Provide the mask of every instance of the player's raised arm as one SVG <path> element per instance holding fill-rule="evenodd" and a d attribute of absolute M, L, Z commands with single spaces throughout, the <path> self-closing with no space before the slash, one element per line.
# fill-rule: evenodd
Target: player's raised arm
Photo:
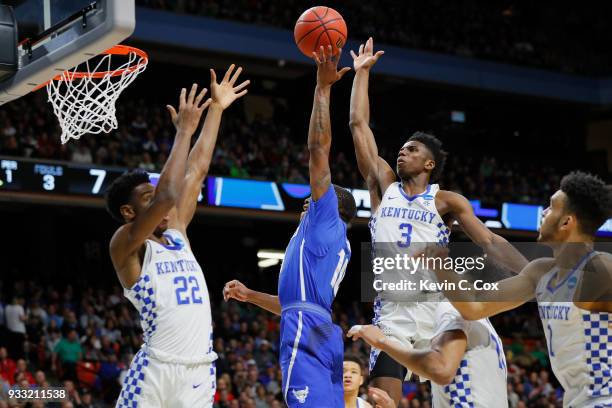
<path fill-rule="evenodd" d="M 187 96 L 186 88 L 181 90 L 178 114 L 172 106 L 167 106 L 176 129 L 175 140 L 170 154 L 161 173 L 158 183 L 142 214 L 129 223 L 119 228 L 111 240 L 110 247 L 111 258 L 119 274 L 125 269 L 124 264 L 128 256 L 136 252 L 154 231 L 163 219 L 176 204 L 185 176 L 187 156 L 191 138 L 198 126 L 203 111 L 208 106 L 209 102 L 201 103 L 206 93 L 205 87 L 198 95 L 196 83 Z M 126 205 L 121 208 L 122 215 L 126 216 L 133 215 L 133 210 L 130 206 Z"/>
<path fill-rule="evenodd" d="M 373 41 L 371 37 L 366 43 L 361 45 L 357 54 L 351 51 L 354 63 L 355 75 L 351 94 L 350 107 L 350 127 L 353 139 L 359 171 L 371 190 L 370 186 L 376 186 L 376 193 L 380 196 L 390 184 L 396 180 L 395 173 L 385 160 L 379 157 L 377 147 L 373 133 L 369 127 L 370 115 L 369 98 L 368 93 L 370 69 L 384 53 L 384 51 L 373 52 Z"/>
<path fill-rule="evenodd" d="M 490 231 L 476 216 L 471 205 L 467 199 L 461 195 L 450 191 L 439 191 L 439 196 L 448 209 L 453 218 L 457 221 L 464 231 L 475 244 L 479 245 L 492 260 L 502 265 L 509 270 L 515 273 L 521 272 L 528 262 L 526 258 L 512 245 L 504 238 Z"/>
<path fill-rule="evenodd" d="M 244 81 L 238 85 L 235 85 L 242 71 L 241 66 L 234 72 L 235 67 L 233 63 L 226 72 L 221 82 L 217 84 L 217 78 L 214 70 L 210 69 L 211 79 L 211 102 L 203 126 L 197 141 L 189 154 L 185 178 L 177 204 L 176 219 L 170 221 L 169 226 L 184 231 L 192 219 L 196 209 L 198 197 L 201 191 L 202 185 L 210 167 L 220 125 L 223 111 L 229 107 L 234 101 L 247 93 L 247 87 L 251 81 Z"/>
<path fill-rule="evenodd" d="M 329 154 L 331 146 L 330 100 L 331 86 L 350 70 L 347 66 L 338 71 L 337 67 L 341 53 L 341 49 L 338 56 L 333 56 L 331 45 L 326 48 L 321 47 L 318 53 L 312 53 L 317 65 L 317 81 L 309 127 L 308 138 L 308 149 L 310 154 L 309 165 L 309 173 L 312 198 L 316 201 L 328 190 L 331 183 L 331 173 L 329 163 Z"/>
<path fill-rule="evenodd" d="M 274 314 L 279 315 L 281 314 L 281 307 L 278 296 L 276 296 L 252 290 L 246 287 L 244 284 L 237 280 L 233 280 L 225 284 L 223 291 L 224 300 L 234 299 L 243 302 L 247 302 L 255 305 Z"/>
<path fill-rule="evenodd" d="M 467 347 L 467 337 L 463 331 L 459 330 L 444 331 L 432 339 L 430 347 L 421 349 L 408 349 L 395 340 L 386 337 L 380 329 L 373 325 L 358 325 L 352 327 L 346 335 L 354 340 L 362 339 L 370 345 L 386 353 L 409 370 L 440 385 L 446 385 L 452 381 L 463 358 Z"/>

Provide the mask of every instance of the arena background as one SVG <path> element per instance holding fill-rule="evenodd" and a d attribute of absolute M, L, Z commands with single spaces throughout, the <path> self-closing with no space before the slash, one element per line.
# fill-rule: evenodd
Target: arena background
<path fill-rule="evenodd" d="M 116 227 L 98 194 L 61 193 L 36 187 L 44 182 L 38 179 L 16 186 L 7 179 L 10 162 L 69 166 L 68 162 L 101 169 L 140 167 L 155 173 L 163 166 L 173 133 L 164 106 L 175 101 L 178 89 L 195 81 L 207 86 L 209 66 L 221 71 L 232 62 L 244 67 L 244 77 L 251 79 L 249 94 L 225 112 L 210 176 L 300 184 L 308 183 L 306 138 L 314 81 L 314 66 L 295 50 L 290 29 L 300 12 L 313 4 L 306 1 L 274 2 L 156 1 L 138 0 L 137 31 L 127 43 L 146 49 L 152 59 L 148 68 L 120 98 L 118 105 L 119 130 L 109 135 L 89 136 L 63 146 L 59 142 L 59 128 L 42 91 L 0 107 L 0 206 L 3 224 L 0 317 L 0 393 L 17 382 L 63 384 L 70 387 L 73 406 L 108 406 L 117 396 L 121 376 L 141 341 L 138 315 L 122 295 L 108 255 L 108 242 Z M 329 2 L 347 21 L 351 41 L 375 37 L 375 47 L 388 51 L 373 71 L 370 92 L 372 123 L 381 152 L 390 159 L 413 130 L 434 131 L 450 154 L 441 185 L 463 194 L 479 208 L 482 219 L 510 241 L 527 241 L 536 238 L 534 217 L 567 171 L 580 169 L 596 173 L 609 181 L 612 167 L 612 83 L 611 38 L 604 15 L 611 15 L 609 4 L 577 9 L 563 4 L 552 6 L 520 1 L 388 2 Z M 283 250 L 297 225 L 299 200 L 282 194 L 285 211 L 240 208 L 222 198 L 219 205 L 201 206 L 189 230 L 192 247 L 203 268 L 212 298 L 219 381 L 217 407 L 280 407 L 280 372 L 277 362 L 278 318 L 255 308 L 222 300 L 221 287 L 229 279 L 239 279 L 254 289 L 275 293 L 279 266 L 260 267 L 259 250 Z M 550 369 L 541 326 L 533 303 L 492 320 L 503 339 L 509 365 L 510 407 L 560 407 L 562 391 Z M 333 125 L 332 179 L 337 184 L 356 189 L 364 188 L 357 170 L 348 125 L 348 110 L 352 73 L 334 87 L 331 112 Z M 359 303 L 359 256 L 352 258 L 334 306 L 334 319 L 344 328 L 371 320 L 371 305 Z M 4 307 L 24 297 L 28 331 L 23 337 L 5 328 Z M 80 361 L 53 361 L 53 346 L 69 337 L 75 328 L 84 354 Z M 429 407 L 428 385 L 406 384 L 402 407 Z M 349 236 L 353 249 L 370 240 L 365 216 L 351 227 Z M 361 343 L 346 343 L 347 351 L 361 356 L 366 367 L 368 348 Z M 452 240 L 466 240 L 461 231 L 453 231 Z M 600 231 L 603 240 L 612 229 L 608 225 Z M 206 200 L 215 183 L 204 186 Z M 503 220 L 503 211 L 515 218 Z M 153 29 L 163 20 L 163 29 Z"/>

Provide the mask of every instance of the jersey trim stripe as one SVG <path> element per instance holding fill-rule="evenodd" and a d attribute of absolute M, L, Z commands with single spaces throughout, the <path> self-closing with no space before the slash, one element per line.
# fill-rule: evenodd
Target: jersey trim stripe
<path fill-rule="evenodd" d="M 300 256 L 299 254 L 300 260 L 299 259 L 300 264 L 299 268 L 300 274 L 300 282 L 301 296 L 301 300 L 305 302 L 306 301 L 305 286 L 304 278 L 303 263 L 303 253 L 305 241 L 305 239 L 303 239 L 300 248 Z"/>
<path fill-rule="evenodd" d="M 410 196 L 403 190 L 401 183 L 398 183 L 398 188 L 400 192 L 403 196 L 405 198 L 409 201 L 411 202 L 415 200 L 416 198 L 420 197 L 424 197 L 428 195 L 429 195 L 431 188 L 431 184 L 428 184 L 427 189 L 422 193 L 416 195 Z"/>
<path fill-rule="evenodd" d="M 558 275 L 558 270 L 553 274 L 551 276 L 546 286 L 547 290 L 552 293 L 553 293 L 558 289 L 564 285 L 575 272 L 579 270 L 589 261 L 591 257 L 597 253 L 594 251 L 590 251 L 583 256 L 569 273 L 565 277 L 562 282 L 558 283 L 556 287 L 552 288 L 551 285 L 552 280 Z"/>
<path fill-rule="evenodd" d="M 294 365 L 297 354 L 297 350 L 299 345 L 299 341 L 301 336 L 302 326 L 302 311 L 298 311 L 298 324 L 297 331 L 292 351 L 292 353 L 289 365 L 285 387 L 284 394 L 285 401 L 287 401 L 287 396 L 288 390 L 290 383 L 292 370 Z"/>

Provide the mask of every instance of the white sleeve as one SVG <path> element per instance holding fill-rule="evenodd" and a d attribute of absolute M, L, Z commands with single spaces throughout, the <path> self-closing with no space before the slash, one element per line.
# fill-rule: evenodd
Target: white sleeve
<path fill-rule="evenodd" d="M 456 330 L 462 330 L 468 337 L 469 325 L 470 322 L 466 321 L 456 309 L 448 302 L 441 302 L 436 309 L 435 318 L 436 323 L 434 337 L 435 337 L 444 332 Z"/>

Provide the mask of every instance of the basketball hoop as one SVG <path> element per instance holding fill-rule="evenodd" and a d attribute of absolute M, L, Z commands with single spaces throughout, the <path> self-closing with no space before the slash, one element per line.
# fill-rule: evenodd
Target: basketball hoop
<path fill-rule="evenodd" d="M 62 145 L 71 139 L 78 139 L 83 135 L 89 133 L 93 134 L 106 133 L 118 128 L 115 104 L 121 93 L 147 67 L 148 57 L 144 51 L 130 46 L 117 45 L 99 55 L 99 60 L 96 64 L 90 60 L 71 70 L 65 71 L 51 80 L 46 85 L 49 100 L 58 119 L 62 132 L 61 137 Z M 119 57 L 128 59 L 120 65 L 116 61 Z M 84 65 L 85 71 L 77 70 Z M 119 67 L 113 69 L 113 64 Z"/>

